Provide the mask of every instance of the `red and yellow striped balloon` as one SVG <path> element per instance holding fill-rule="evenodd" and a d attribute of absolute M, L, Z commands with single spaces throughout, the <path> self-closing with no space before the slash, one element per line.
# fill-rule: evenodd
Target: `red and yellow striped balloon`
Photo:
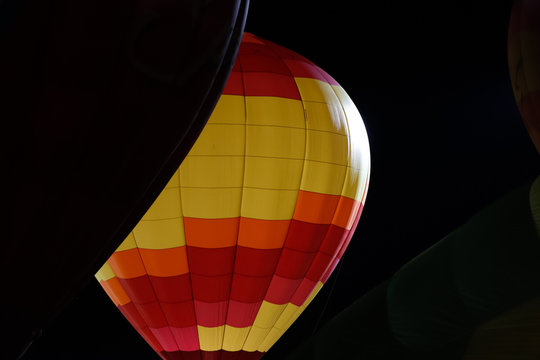
<path fill-rule="evenodd" d="M 360 114 L 344 90 L 328 74 L 300 55 L 250 34 L 245 34 L 229 81 L 206 127 L 189 154 L 161 194 L 128 237 L 96 275 L 102 286 L 124 315 L 163 359 L 259 359 L 280 337 L 306 307 L 328 278 L 347 247 L 362 211 L 370 172 L 370 160 L 368 138 Z"/>

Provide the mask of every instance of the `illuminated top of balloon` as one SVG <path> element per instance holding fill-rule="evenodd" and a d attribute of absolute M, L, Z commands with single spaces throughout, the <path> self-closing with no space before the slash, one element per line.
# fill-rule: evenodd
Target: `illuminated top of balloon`
<path fill-rule="evenodd" d="M 249 34 L 245 34 L 232 72 L 222 96 L 200 138 L 159 197 L 132 232 L 96 276 L 113 301 L 148 343 L 165 359 L 201 359 L 204 352 L 205 359 L 258 359 L 274 344 L 301 313 L 327 280 L 349 243 L 363 208 L 370 172 L 370 160 L 368 139 L 361 116 L 349 97 L 334 79 L 307 59 L 283 47 Z"/>

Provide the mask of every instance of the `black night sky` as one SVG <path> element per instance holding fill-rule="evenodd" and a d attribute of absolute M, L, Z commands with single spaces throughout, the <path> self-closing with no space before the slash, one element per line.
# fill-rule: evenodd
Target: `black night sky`
<path fill-rule="evenodd" d="M 522 123 L 512 93 L 506 55 L 507 30 L 512 0 L 426 1 L 397 1 L 319 2 L 303 0 L 276 1 L 252 0 L 245 30 L 284 46 L 303 55 L 331 74 L 352 97 L 364 119 L 370 140 L 372 159 L 372 173 L 365 209 L 356 232 L 342 263 L 310 306 L 264 359 L 279 359 L 312 334 L 314 330 L 360 296 L 390 276 L 403 264 L 439 240 L 489 203 L 540 172 L 538 155 Z M 93 278 L 27 353 L 23 360 L 66 359 L 90 360 L 151 359 L 158 358 L 117 310 Z"/>

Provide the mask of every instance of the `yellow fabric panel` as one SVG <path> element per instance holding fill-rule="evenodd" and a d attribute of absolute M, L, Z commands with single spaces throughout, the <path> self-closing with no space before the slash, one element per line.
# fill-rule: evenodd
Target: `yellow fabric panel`
<path fill-rule="evenodd" d="M 245 98 L 247 113 L 247 124 L 258 125 L 268 125 L 301 128 L 305 128 L 304 112 L 301 101 L 287 98 L 275 97 L 248 96 Z"/>
<path fill-rule="evenodd" d="M 243 351 L 249 351 L 253 352 L 258 350 L 259 346 L 266 337 L 270 331 L 270 328 L 264 329 L 266 328 L 260 328 L 254 325 L 253 325 L 245 342 L 243 346 Z"/>
<path fill-rule="evenodd" d="M 263 301 L 255 319 L 253 325 L 262 328 L 269 328 L 273 327 L 276 322 L 287 305 L 288 304 L 282 304 L 280 305 L 271 303 L 264 300 Z"/>
<path fill-rule="evenodd" d="M 305 130 L 303 129 L 285 127 L 269 126 L 258 126 L 250 125 L 247 127 L 246 152 L 246 156 L 256 156 L 301 159 L 304 159 L 305 147 Z"/>
<path fill-rule="evenodd" d="M 151 206 L 141 220 L 156 220 L 172 218 L 178 218 L 182 216 L 181 206 L 180 201 L 180 189 L 177 187 L 168 187 L 170 188 L 165 188 Z"/>
<path fill-rule="evenodd" d="M 359 201 L 363 202 L 366 189 L 368 185 L 369 175 L 369 169 L 364 169 L 352 168 L 347 168 L 347 172 L 344 183 L 343 188 L 342 195 L 349 198 Z"/>
<path fill-rule="evenodd" d="M 344 184 L 342 195 L 357 200 L 361 200 L 364 194 L 366 185 L 369 178 L 371 161 L 370 156 L 369 142 L 366 129 L 360 114 L 352 101 L 346 92 L 340 86 L 332 86 L 344 110 L 346 117 L 350 135 L 350 144 L 349 165 L 351 169 Z"/>
<path fill-rule="evenodd" d="M 288 220 L 292 218 L 298 194 L 298 190 L 271 190 L 251 188 L 244 188 L 243 190 L 241 216 L 250 218 L 268 220 Z M 260 205 L 264 203 L 264 207 Z"/>
<path fill-rule="evenodd" d="M 267 338 L 260 344 L 258 351 L 268 351 L 274 344 L 285 332 L 289 328 L 305 309 L 310 303 L 323 286 L 322 282 L 318 282 L 314 289 L 303 304 L 299 307 L 293 304 L 288 303 L 286 307 L 272 329 L 269 333 Z"/>
<path fill-rule="evenodd" d="M 181 166 L 182 170 L 180 174 L 180 182 L 182 188 L 191 187 L 242 187 L 244 172 L 244 156 L 226 156 L 222 157 L 206 156 L 192 156 L 186 158 Z"/>
<path fill-rule="evenodd" d="M 279 329 L 286 330 L 288 327 L 289 321 L 296 313 L 300 307 L 294 304 L 290 303 L 288 303 L 278 319 L 275 324 L 275 327 Z"/>
<path fill-rule="evenodd" d="M 138 248 L 149 249 L 164 249 L 178 247 L 185 245 L 185 238 L 183 218 L 172 218 L 174 219 L 169 219 L 145 221 L 141 221 L 134 227 L 133 234 Z"/>
<path fill-rule="evenodd" d="M 98 281 L 105 281 L 115 277 L 114 271 L 112 269 L 108 263 L 107 261 L 98 271 L 95 275 L 95 276 Z"/>
<path fill-rule="evenodd" d="M 332 163 L 346 166 L 348 162 L 348 158 L 349 146 L 347 137 L 343 135 L 323 131 L 313 130 L 307 130 L 307 148 L 305 157 L 309 160 Z"/>
<path fill-rule="evenodd" d="M 244 96 L 238 95 L 222 95 L 218 101 L 207 123 L 214 124 L 245 124 L 245 107 Z"/>
<path fill-rule="evenodd" d="M 346 135 L 348 134 L 348 128 L 346 122 L 345 115 L 341 106 L 342 105 L 332 105 L 323 103 L 304 101 L 305 116 L 307 120 L 306 125 L 308 130 L 317 130 L 324 131 Z"/>
<path fill-rule="evenodd" d="M 305 160 L 304 169 L 300 190 L 332 195 L 341 195 L 342 193 L 347 167 L 339 165 Z"/>
<path fill-rule="evenodd" d="M 303 101 L 320 102 L 330 104 L 337 104 L 339 103 L 334 92 L 329 84 L 323 81 L 311 78 L 304 78 L 297 77 L 295 80 L 301 95 Z"/>
<path fill-rule="evenodd" d="M 222 342 L 225 326 L 213 327 L 206 327 L 197 325 L 200 347 L 201 350 L 206 351 L 216 351 L 221 349 Z"/>
<path fill-rule="evenodd" d="M 132 249 L 137 247 L 137 245 L 136 243 L 132 232 L 130 232 L 126 238 L 115 251 L 120 251 Z"/>
<path fill-rule="evenodd" d="M 238 328 L 229 325 L 225 325 L 224 335 L 222 349 L 228 351 L 240 351 L 245 342 L 250 331 L 251 327 Z"/>
<path fill-rule="evenodd" d="M 239 216 L 240 210 L 240 204 L 243 203 L 242 198 L 242 188 L 182 188 L 182 201 L 184 216 L 187 217 L 215 219 L 218 218 L 230 218 Z"/>
<path fill-rule="evenodd" d="M 304 161 L 303 160 L 275 158 L 247 157 L 245 164 L 245 173 L 244 186 L 255 188 L 294 190 L 299 188 L 301 179 Z"/>
<path fill-rule="evenodd" d="M 272 328 L 265 339 L 261 343 L 259 346 L 258 351 L 263 352 L 268 352 L 271 347 L 275 344 L 284 333 L 284 331 L 279 330 L 281 329 Z"/>
<path fill-rule="evenodd" d="M 222 156 L 225 155 L 244 155 L 245 124 L 207 124 L 187 156 L 214 155 Z M 182 165 L 180 168 L 180 172 L 182 172 Z"/>

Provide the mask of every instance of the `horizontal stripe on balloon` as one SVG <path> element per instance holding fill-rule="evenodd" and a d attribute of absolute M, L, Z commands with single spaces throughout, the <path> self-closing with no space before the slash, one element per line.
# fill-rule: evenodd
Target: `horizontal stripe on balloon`
<path fill-rule="evenodd" d="M 299 91 L 294 78 L 292 76 L 266 72 L 242 72 L 243 79 L 244 93 L 245 96 L 270 96 L 281 97 L 300 100 L 301 98 Z"/>
<path fill-rule="evenodd" d="M 248 327 L 252 325 L 256 317 L 262 302 L 262 301 L 252 303 L 237 301 L 231 299 L 229 302 L 229 306 L 227 316 L 226 324 L 232 326 L 236 328 L 243 328 Z"/>
<path fill-rule="evenodd" d="M 233 276 L 231 287 L 230 299 L 233 300 L 245 303 L 254 303 L 262 301 L 264 298 L 271 281 L 272 275 L 262 277 L 248 276 L 235 273 Z"/>
<path fill-rule="evenodd" d="M 131 301 L 129 297 L 124 290 L 117 277 L 113 277 L 112 279 L 104 280 L 100 281 L 100 284 L 112 300 L 116 306 L 124 305 Z"/>
<path fill-rule="evenodd" d="M 184 222 L 185 234 L 188 246 L 207 248 L 220 248 L 237 245 L 238 235 L 240 221 L 240 217 L 219 219 L 208 219 L 184 217 Z"/>
<path fill-rule="evenodd" d="M 237 245 L 249 248 L 264 249 L 279 249 L 283 246 L 290 224 L 290 220 L 269 220 L 241 217 L 238 241 Z"/>
<path fill-rule="evenodd" d="M 190 246 L 188 246 L 188 260 L 190 273 L 203 276 L 218 276 L 231 274 L 235 260 L 236 247 L 234 246 L 219 248 L 205 248 Z"/>

